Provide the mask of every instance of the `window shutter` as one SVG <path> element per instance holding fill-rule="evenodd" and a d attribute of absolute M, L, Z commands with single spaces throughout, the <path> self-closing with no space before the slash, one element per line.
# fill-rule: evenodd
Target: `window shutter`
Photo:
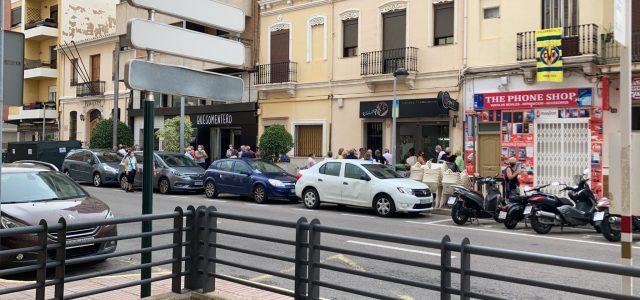
<path fill-rule="evenodd" d="M 312 153 L 318 156 L 322 156 L 322 125 L 297 125 L 296 128 L 296 156 L 307 156 Z"/>
<path fill-rule="evenodd" d="M 434 36 L 437 40 L 437 38 L 448 37 L 453 36 L 454 14 L 454 7 L 453 3 L 448 3 L 444 4 L 434 5 L 435 10 L 434 17 Z"/>
<path fill-rule="evenodd" d="M 357 18 L 352 20 L 347 20 L 343 21 L 343 47 L 345 48 L 358 47 L 358 22 Z"/>

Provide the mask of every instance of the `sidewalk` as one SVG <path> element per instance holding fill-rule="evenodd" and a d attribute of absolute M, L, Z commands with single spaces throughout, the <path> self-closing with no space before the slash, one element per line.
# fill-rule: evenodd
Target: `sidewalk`
<path fill-rule="evenodd" d="M 203 297 L 198 299 L 222 299 L 226 300 L 237 299 L 266 300 L 277 300 L 292 299 L 292 298 L 274 293 L 222 280 L 216 280 L 216 291 L 206 295 L 210 297 Z M 139 274 L 124 274 L 120 275 L 115 275 L 99 277 L 65 284 L 65 296 L 69 296 L 75 293 L 107 287 L 127 283 L 135 280 L 139 280 Z M 140 299 L 140 286 L 135 286 L 124 289 L 98 294 L 88 297 L 84 297 L 81 299 L 100 300 L 105 300 Z M 174 297 L 164 297 L 160 295 L 169 295 L 171 291 L 171 280 L 165 280 L 152 283 L 152 296 L 156 299 L 171 299 Z M 1 300 L 14 300 L 35 299 L 35 290 L 29 290 L 0 296 Z M 0 289 L 29 284 L 34 283 L 30 281 L 21 281 L 0 279 Z M 45 299 L 50 299 L 54 297 L 54 286 L 46 287 Z M 170 274 L 166 272 L 153 273 L 152 277 L 160 276 Z"/>

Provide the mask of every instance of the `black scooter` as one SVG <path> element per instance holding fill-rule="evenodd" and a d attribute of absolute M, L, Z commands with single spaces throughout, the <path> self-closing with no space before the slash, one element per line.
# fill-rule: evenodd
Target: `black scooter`
<path fill-rule="evenodd" d="M 453 194 L 448 200 L 447 204 L 452 205 L 451 214 L 452 219 L 457 225 L 462 225 L 471 219 L 492 218 L 498 222 L 502 222 L 498 218 L 502 206 L 506 205 L 498 187 L 495 178 L 491 177 L 477 177 L 476 182 L 480 185 L 487 185 L 487 194 L 485 198 L 480 191 L 471 190 L 461 185 L 456 185 L 452 186 L 453 190 Z"/>
<path fill-rule="evenodd" d="M 546 195 L 541 190 L 551 185 L 549 184 L 536 187 L 529 190 L 525 190 L 525 195 L 518 195 L 509 197 L 507 205 L 503 206 L 501 211 L 498 217 L 503 222 L 504 226 L 508 229 L 514 229 L 517 225 L 521 221 L 525 220 L 525 216 L 524 212 L 529 203 L 529 199 L 535 196 L 542 196 Z"/>
<path fill-rule="evenodd" d="M 596 211 L 593 215 L 593 220 L 596 227 L 600 228 L 601 232 L 606 239 L 611 242 L 619 242 L 621 238 L 621 215 L 610 214 L 609 210 L 610 206 L 610 201 L 606 197 L 599 200 L 596 207 Z M 636 216 L 632 216 L 632 232 L 640 232 L 640 217 Z"/>
<path fill-rule="evenodd" d="M 530 217 L 532 227 L 538 234 L 544 234 L 549 233 L 553 226 L 559 226 L 563 227 L 568 226 L 572 227 L 590 224 L 598 231 L 598 229 L 592 219 L 597 204 L 595 197 L 588 184 L 587 169 L 585 175 L 581 176 L 577 187 L 571 187 L 567 186 L 560 191 L 568 191 L 569 198 L 575 202 L 575 207 L 569 199 L 547 194 L 540 196 L 531 197 L 528 202 L 532 205 Z M 551 185 L 557 186 L 561 184 L 556 182 Z M 525 208 L 525 215 L 527 212 L 527 208 Z"/>

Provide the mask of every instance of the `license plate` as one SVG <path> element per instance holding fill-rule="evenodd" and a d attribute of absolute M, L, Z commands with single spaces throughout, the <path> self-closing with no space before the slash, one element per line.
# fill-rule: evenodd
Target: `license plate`
<path fill-rule="evenodd" d="M 199 186 L 203 185 L 203 181 L 196 181 L 195 180 L 194 185 L 198 185 Z"/>
<path fill-rule="evenodd" d="M 498 218 L 501 219 L 501 220 L 506 218 L 507 214 L 507 212 L 505 211 L 501 211 L 499 214 Z"/>
<path fill-rule="evenodd" d="M 605 218 L 604 217 L 605 212 L 595 212 L 593 217 L 593 221 L 601 221 Z"/>
<path fill-rule="evenodd" d="M 427 204 L 429 199 L 427 198 L 424 198 L 420 199 L 420 204 Z"/>
<path fill-rule="evenodd" d="M 447 203 L 447 204 L 451 205 L 454 204 L 457 198 L 452 196 L 453 197 L 449 197 Z"/>
<path fill-rule="evenodd" d="M 524 212 L 525 215 L 527 215 L 531 213 L 532 207 L 533 206 L 526 206 Z"/>

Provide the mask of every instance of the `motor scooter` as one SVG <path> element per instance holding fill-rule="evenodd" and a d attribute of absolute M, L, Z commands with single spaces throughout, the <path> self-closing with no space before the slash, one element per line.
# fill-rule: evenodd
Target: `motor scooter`
<path fill-rule="evenodd" d="M 507 205 L 503 206 L 498 216 L 498 217 L 502 222 L 507 229 L 514 229 L 521 220 L 526 220 L 524 212 L 526 208 L 529 203 L 529 199 L 535 196 L 544 196 L 541 189 L 547 188 L 551 184 L 546 184 L 529 189 L 525 189 L 524 195 L 518 195 L 509 197 L 507 201 Z"/>
<path fill-rule="evenodd" d="M 610 202 L 608 198 L 604 197 L 597 202 L 596 211 L 593 215 L 593 220 L 596 226 L 600 228 L 601 232 L 606 239 L 611 242 L 618 242 L 621 238 L 621 215 L 611 214 L 609 213 L 610 206 Z M 640 216 L 632 216 L 632 232 L 640 232 Z"/>
<path fill-rule="evenodd" d="M 476 177 L 476 182 L 480 185 L 486 185 L 487 191 L 487 195 L 483 197 L 481 192 L 459 185 L 452 186 L 453 194 L 448 199 L 447 204 L 452 206 L 451 211 L 452 220 L 458 225 L 462 225 L 471 219 L 492 218 L 497 222 L 502 222 L 498 218 L 502 206 L 506 205 L 497 185 L 496 178 L 490 177 Z"/>

